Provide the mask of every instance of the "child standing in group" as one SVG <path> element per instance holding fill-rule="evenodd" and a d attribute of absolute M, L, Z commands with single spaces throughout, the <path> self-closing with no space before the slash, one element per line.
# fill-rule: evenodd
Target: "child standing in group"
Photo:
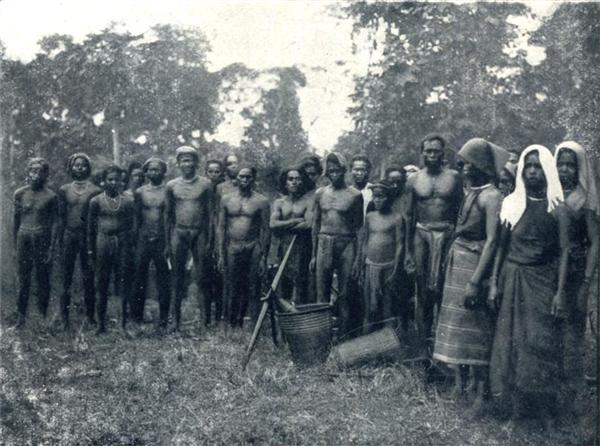
<path fill-rule="evenodd" d="M 402 250 L 402 226 L 399 221 L 400 216 L 392 211 L 391 186 L 387 181 L 379 181 L 369 186 L 373 193 L 372 200 L 375 211 L 367 213 L 360 237 L 359 251 L 355 272 L 363 289 L 363 306 L 364 310 L 363 323 L 363 333 L 367 334 L 381 327 L 373 323 L 392 318 L 394 314 L 393 296 L 394 282 L 397 275 L 400 254 Z"/>

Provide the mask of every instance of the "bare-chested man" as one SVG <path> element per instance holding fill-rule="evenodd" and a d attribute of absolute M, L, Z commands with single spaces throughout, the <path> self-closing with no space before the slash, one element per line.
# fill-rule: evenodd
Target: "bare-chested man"
<path fill-rule="evenodd" d="M 366 155 L 357 155 L 352 158 L 351 165 L 351 174 L 353 182 L 353 186 L 360 191 L 363 197 L 363 212 L 366 216 L 368 206 L 372 198 L 372 191 L 370 187 L 369 179 L 371 168 L 371 163 L 369 159 Z"/>
<path fill-rule="evenodd" d="M 167 260 L 167 249 L 166 200 L 166 187 L 163 182 L 167 169 L 166 163 L 159 158 L 151 157 L 143 164 L 143 175 L 149 180 L 148 184 L 142 186 L 134 191 L 134 200 L 136 215 L 136 226 L 137 242 L 135 258 L 136 269 L 135 280 L 135 289 L 132 310 L 132 317 L 135 322 L 141 323 L 143 319 L 149 265 L 152 260 L 156 269 L 156 282 L 158 291 L 159 311 L 160 318 L 159 327 L 163 329 L 167 327 L 170 299 L 170 275 Z"/>
<path fill-rule="evenodd" d="M 359 267 L 357 274 L 363 289 L 363 306 L 364 310 L 363 333 L 366 334 L 379 328 L 381 328 L 373 323 L 390 319 L 395 316 L 396 284 L 397 273 L 400 267 L 400 257 L 403 251 L 403 228 L 400 221 L 402 216 L 394 212 L 392 208 L 393 186 L 385 180 L 371 184 L 373 211 L 366 215 L 364 225 L 360 233 L 360 240 L 357 266 Z"/>
<path fill-rule="evenodd" d="M 233 192 L 237 189 L 237 178 L 239 167 L 239 159 L 237 155 L 233 154 L 229 154 L 224 157 L 223 163 L 225 170 L 225 177 L 224 181 L 220 182 L 217 187 L 216 190 L 218 196 L 221 197 Z"/>
<path fill-rule="evenodd" d="M 309 303 L 309 265 L 312 253 L 311 246 L 311 233 L 313 200 L 305 195 L 306 187 L 310 182 L 301 169 L 294 167 L 283 170 L 279 179 L 280 190 L 284 197 L 277 199 L 274 203 L 270 219 L 270 227 L 273 232 L 274 240 L 271 247 L 272 258 L 269 263 L 275 265 L 279 265 L 285 255 L 292 237 L 296 234 L 296 240 L 284 272 L 284 279 L 281 283 L 282 297 L 297 304 L 304 304 Z"/>
<path fill-rule="evenodd" d="M 85 309 L 88 323 L 94 324 L 95 299 L 94 276 L 92 265 L 89 258 L 86 240 L 88 205 L 92 197 L 103 191 L 89 180 L 92 170 L 91 159 L 84 153 L 75 153 L 68 158 L 67 168 L 72 177 L 73 181 L 62 186 L 58 191 L 59 217 L 58 238 L 62 253 L 62 267 L 63 291 L 61 297 L 61 306 L 64 328 L 69 329 L 69 314 L 71 299 L 70 290 L 72 283 L 75 264 L 78 256 L 82 275 Z"/>
<path fill-rule="evenodd" d="M 205 170 L 207 178 L 211 181 L 213 188 L 215 205 L 213 207 L 213 235 L 211 233 L 213 249 L 205 256 L 205 285 L 204 289 L 205 295 L 205 325 L 210 326 L 212 319 L 212 304 L 215 303 L 214 319 L 215 323 L 220 323 L 223 312 L 223 282 L 221 273 L 218 269 L 216 263 L 218 247 L 216 241 L 217 220 L 219 210 L 218 203 L 217 188 L 224 180 L 224 170 L 223 165 L 220 160 L 212 159 L 207 161 Z"/>
<path fill-rule="evenodd" d="M 175 330 L 179 330 L 181 315 L 181 306 L 185 293 L 185 270 L 189 252 L 191 252 L 194 264 L 198 289 L 198 301 L 201 306 L 205 302 L 203 282 L 204 276 L 205 255 L 210 251 L 210 244 L 213 220 L 212 215 L 212 208 L 214 203 L 212 182 L 197 175 L 197 170 L 199 159 L 198 153 L 193 147 L 183 146 L 177 149 L 176 154 L 177 164 L 183 175 L 168 182 L 166 187 L 167 207 L 167 224 L 170 237 L 170 256 L 173 262 L 175 291 L 174 313 L 175 317 Z"/>
<path fill-rule="evenodd" d="M 456 221 L 463 194 L 462 184 L 458 172 L 443 167 L 445 140 L 441 136 L 433 134 L 425 137 L 421 143 L 421 151 L 423 155 L 425 167 L 409 178 L 408 183 L 410 221 L 408 241 L 413 241 L 414 245 L 408 247 L 407 260 L 409 271 L 413 262 L 416 270 L 417 296 L 415 316 L 421 349 L 426 350 L 431 344 L 432 328 L 435 306 L 440 304 L 444 273 L 443 266 Z"/>
<path fill-rule="evenodd" d="M 110 278 L 115 266 L 123 273 L 119 275 L 119 290 L 121 299 L 122 327 L 125 328 L 131 288 L 131 273 L 130 269 L 133 247 L 133 242 L 134 205 L 132 200 L 120 192 L 122 174 L 123 170 L 114 164 L 106 168 L 103 173 L 104 192 L 92 198 L 89 204 L 87 238 L 89 253 L 94 265 L 99 299 L 97 307 L 98 325 L 97 334 L 106 333 L 106 318 L 108 299 L 108 290 Z"/>
<path fill-rule="evenodd" d="M 14 194 L 14 229 L 13 233 L 18 265 L 19 291 L 17 306 L 18 314 L 16 327 L 21 328 L 25 324 L 33 267 L 36 271 L 38 306 L 40 313 L 46 317 L 50 296 L 50 273 L 55 241 L 58 212 L 58 202 L 56 194 L 45 186 L 49 171 L 48 163 L 42 158 L 31 158 L 27 165 L 27 176 L 30 184 L 16 190 Z"/>
<path fill-rule="evenodd" d="M 363 222 L 363 199 L 361 193 L 353 187 L 348 187 L 345 182 L 346 163 L 342 155 L 331 153 L 325 159 L 325 170 L 331 184 L 316 190 L 312 234 L 313 241 L 312 245 L 313 251 L 311 262 L 311 270 L 316 271 L 317 302 L 329 302 L 331 297 L 331 287 L 334 272 L 337 272 L 339 296 L 336 302 L 340 324 L 340 335 L 344 335 L 362 321 L 361 303 L 356 293 L 349 292 L 354 264 L 356 260 L 357 234 Z"/>
<path fill-rule="evenodd" d="M 219 246 L 219 267 L 227 281 L 225 288 L 225 316 L 233 326 L 243 327 L 243 321 L 249 306 L 251 310 L 251 316 L 255 318 L 258 308 L 261 278 L 266 270 L 266 262 L 270 242 L 269 219 L 269 201 L 263 196 L 252 190 L 256 176 L 256 168 L 243 166 L 239 170 L 237 178 L 238 190 L 221 198 L 220 206 L 218 234 Z"/>

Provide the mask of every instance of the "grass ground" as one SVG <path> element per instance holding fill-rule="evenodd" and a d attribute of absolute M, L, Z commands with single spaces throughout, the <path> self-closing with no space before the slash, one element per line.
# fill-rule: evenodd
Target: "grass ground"
<path fill-rule="evenodd" d="M 285 347 L 276 349 L 264 334 L 247 369 L 244 373 L 240 366 L 249 331 L 226 332 L 222 329 L 199 330 L 198 315 L 194 299 L 186 299 L 184 309 L 185 326 L 181 335 L 157 336 L 151 323 L 134 332 L 124 333 L 117 327 L 118 302 L 113 298 L 108 312 L 113 321 L 107 335 L 98 337 L 77 323 L 72 333 L 60 333 L 55 298 L 49 320 L 42 322 L 36 314 L 34 295 L 31 303 L 27 328 L 19 332 L 11 327 L 14 298 L 5 294 L 3 298 L 0 355 L 0 397 L 1 443 L 7 445 L 182 445 L 205 444 L 364 444 L 449 445 L 577 445 L 593 441 L 594 394 L 589 395 L 590 410 L 587 418 L 571 421 L 549 433 L 532 426 L 515 432 L 506 422 L 490 417 L 471 421 L 465 414 L 465 406 L 446 401 L 444 386 L 425 386 L 421 372 L 398 364 L 357 370 L 340 371 L 331 366 L 302 371 L 295 368 Z M 158 312 L 156 302 L 152 299 L 146 314 L 154 318 Z"/>

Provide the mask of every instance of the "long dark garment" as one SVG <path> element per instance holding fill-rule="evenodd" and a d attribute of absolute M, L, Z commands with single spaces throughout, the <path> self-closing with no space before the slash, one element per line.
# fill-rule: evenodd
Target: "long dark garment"
<path fill-rule="evenodd" d="M 554 215 L 547 212 L 547 200 L 534 201 L 528 198 L 527 208 L 511 234 L 507 257 L 498 281 L 498 287 L 502 301 L 494 338 L 490 367 L 491 390 L 495 397 L 505 399 L 516 390 L 524 394 L 535 394 L 554 400 L 558 389 L 562 356 L 560 344 L 561 338 L 561 325 L 557 323 L 551 313 L 552 300 L 557 290 L 558 272 L 558 224 Z"/>
<path fill-rule="evenodd" d="M 565 323 L 564 344 L 563 380 L 567 397 L 573 396 L 575 392 L 583 390 L 584 384 L 584 357 L 586 348 L 585 339 L 587 308 L 587 300 L 579 301 L 578 296 L 579 290 L 585 279 L 586 257 L 589 242 L 587 238 L 587 227 L 583 210 L 576 212 L 568 208 L 570 216 L 569 239 L 570 244 L 567 279 L 565 285 L 565 293 L 568 302 L 567 317 Z"/>

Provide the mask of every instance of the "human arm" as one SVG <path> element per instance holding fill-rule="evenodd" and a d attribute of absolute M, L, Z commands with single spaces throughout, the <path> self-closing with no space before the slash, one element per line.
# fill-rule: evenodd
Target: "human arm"
<path fill-rule="evenodd" d="M 313 206 L 313 221 L 311 230 L 312 244 L 312 254 L 310 264 L 310 271 L 315 273 L 316 267 L 316 262 L 318 243 L 318 235 L 320 231 L 321 218 L 320 197 L 320 190 L 318 190 L 315 195 L 315 198 Z"/>
<path fill-rule="evenodd" d="M 274 203 L 272 211 L 270 215 L 269 224 L 270 229 L 275 230 L 285 229 L 295 227 L 300 223 L 304 221 L 304 218 L 294 218 L 284 219 L 282 213 L 283 199 L 277 199 Z"/>
<path fill-rule="evenodd" d="M 311 230 L 312 226 L 313 214 L 313 201 L 306 198 L 308 202 L 307 203 L 305 212 L 301 222 L 300 222 L 293 228 L 297 231 L 305 231 Z"/>
<path fill-rule="evenodd" d="M 403 217 L 404 233 L 404 268 L 407 273 L 411 275 L 415 273 L 414 246 L 415 235 L 416 217 L 414 190 L 411 179 L 409 178 L 407 185 L 405 204 L 405 212 Z"/>
<path fill-rule="evenodd" d="M 17 237 L 19 230 L 21 222 L 22 208 L 22 192 L 19 190 L 17 190 L 14 195 L 14 204 L 13 227 L 13 240 L 15 251 L 16 253 L 17 241 Z"/>
<path fill-rule="evenodd" d="M 469 281 L 466 286 L 464 304 L 466 308 L 475 308 L 479 306 L 478 297 L 479 299 L 483 277 L 493 260 L 497 246 L 499 215 L 502 199 L 501 194 L 497 191 L 492 191 L 489 193 L 480 195 L 477 199 L 485 214 L 486 232 L 486 238 L 478 261 L 474 271 Z"/>
<path fill-rule="evenodd" d="M 400 214 L 397 219 L 395 230 L 395 234 L 396 246 L 394 260 L 394 267 L 391 275 L 389 280 L 393 280 L 397 277 L 399 272 L 403 267 L 403 256 L 405 248 L 405 239 L 406 223 L 405 218 Z"/>
<path fill-rule="evenodd" d="M 219 211 L 217 220 L 217 224 L 216 235 L 218 248 L 217 249 L 217 256 L 218 267 L 219 271 L 223 272 L 225 267 L 226 239 L 227 212 L 226 205 L 226 201 L 225 196 L 219 200 Z"/>
<path fill-rule="evenodd" d="M 58 240 L 59 223 L 58 212 L 59 214 L 58 205 L 58 198 L 53 192 L 50 200 L 48 212 L 49 212 L 50 238 L 50 248 L 48 252 L 47 257 L 44 261 L 46 263 L 51 263 L 57 251 L 57 247 L 56 247 Z"/>
<path fill-rule="evenodd" d="M 260 215 L 261 220 L 260 233 L 261 258 L 260 261 L 259 270 L 261 277 L 267 270 L 267 259 L 269 251 L 271 234 L 269 225 L 270 211 L 270 206 L 268 200 L 265 199 L 261 206 Z"/>
<path fill-rule="evenodd" d="M 510 228 L 506 225 L 501 225 L 500 230 L 495 258 L 490 279 L 490 287 L 488 295 L 488 306 L 491 310 L 496 311 L 498 310 L 500 304 L 499 300 L 500 298 L 498 288 L 498 278 L 508 250 L 508 246 L 510 242 Z"/>
<path fill-rule="evenodd" d="M 172 188 L 168 183 L 165 188 L 165 200 L 164 219 L 165 241 L 165 258 L 171 258 L 171 236 L 172 230 L 175 225 L 175 212 L 174 197 Z"/>
<path fill-rule="evenodd" d="M 363 225 L 360 229 L 357 236 L 357 252 L 353 266 L 352 271 L 352 277 L 360 283 L 362 283 L 362 279 L 365 261 L 366 253 L 366 245 L 369 239 L 369 223 L 368 218 L 365 218 L 365 221 Z"/>
<path fill-rule="evenodd" d="M 586 255 L 586 261 L 585 272 L 583 282 L 579 288 L 577 298 L 577 308 L 583 311 L 586 309 L 590 286 L 590 283 L 593 277 L 598 264 L 599 248 L 599 224 L 598 219 L 592 211 L 585 209 L 585 217 L 587 233 L 587 237 L 590 242 Z"/>
<path fill-rule="evenodd" d="M 551 314 L 557 319 L 564 319 L 566 308 L 566 298 L 564 290 L 566 281 L 567 271 L 569 256 L 569 238 L 568 233 L 570 220 L 565 208 L 564 205 L 560 205 L 555 209 L 556 217 L 558 222 L 559 242 L 559 251 L 558 284 L 557 291 L 552 302 Z"/>
<path fill-rule="evenodd" d="M 58 246 L 63 246 L 64 234 L 67 222 L 68 203 L 67 202 L 66 193 L 63 186 L 59 189 L 57 194 L 58 200 L 58 223 L 57 240 Z"/>
<path fill-rule="evenodd" d="M 94 265 L 96 258 L 96 246 L 97 224 L 98 217 L 99 211 L 98 202 L 95 200 L 93 198 L 89 205 L 87 220 L 87 242 L 88 254 L 91 260 L 91 264 Z"/>

